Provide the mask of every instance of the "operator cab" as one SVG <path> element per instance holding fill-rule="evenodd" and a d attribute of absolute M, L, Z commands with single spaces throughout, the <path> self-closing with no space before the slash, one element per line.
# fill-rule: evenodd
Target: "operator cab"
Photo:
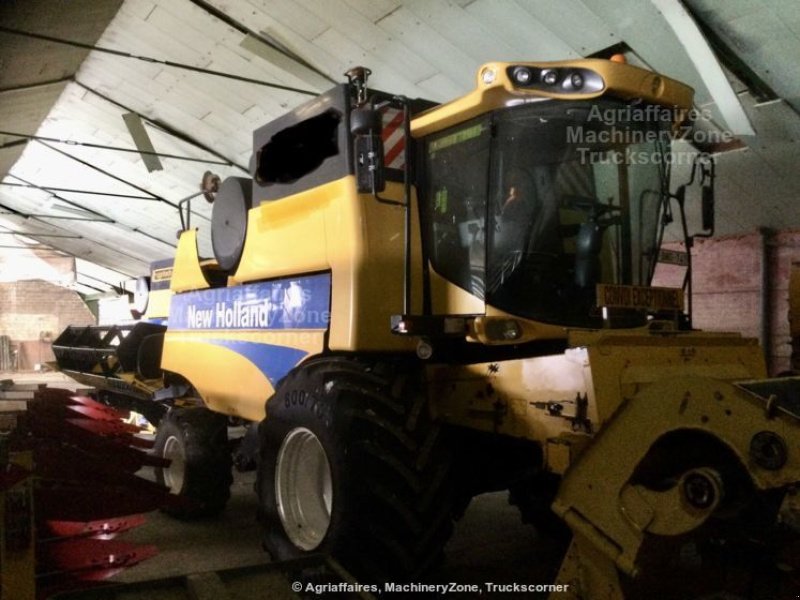
<path fill-rule="evenodd" d="M 656 259 L 662 207 L 668 195 L 668 158 L 671 118 L 646 118 L 646 105 L 633 106 L 617 100 L 567 101 L 543 99 L 486 114 L 429 136 L 423 145 L 424 193 L 432 266 L 440 275 L 494 307 L 513 315 L 549 324 L 577 327 L 596 326 L 601 318 L 596 307 L 596 284 L 649 285 Z"/>

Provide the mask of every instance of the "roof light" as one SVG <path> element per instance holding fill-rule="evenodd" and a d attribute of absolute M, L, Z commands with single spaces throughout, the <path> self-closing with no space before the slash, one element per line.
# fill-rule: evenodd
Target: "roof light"
<path fill-rule="evenodd" d="M 516 67 L 513 72 L 513 77 L 515 82 L 521 85 L 524 85 L 530 82 L 532 74 L 529 68 L 523 67 Z"/>
<path fill-rule="evenodd" d="M 480 76 L 481 80 L 484 84 L 488 85 L 494 82 L 496 78 L 496 73 L 494 69 L 490 67 L 485 67 L 481 72 Z"/>
<path fill-rule="evenodd" d="M 505 73 L 516 89 L 535 90 L 552 94 L 593 94 L 601 91 L 605 86 L 603 79 L 595 70 L 579 67 L 560 67 L 538 66 L 534 64 L 520 64 L 516 65 L 509 65 Z"/>
<path fill-rule="evenodd" d="M 541 77 L 543 82 L 548 85 L 555 85 L 558 80 L 558 73 L 554 70 L 551 69 L 542 71 Z"/>

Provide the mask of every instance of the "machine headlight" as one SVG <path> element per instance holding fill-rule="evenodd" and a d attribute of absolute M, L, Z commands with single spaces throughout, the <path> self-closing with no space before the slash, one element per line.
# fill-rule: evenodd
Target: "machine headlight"
<path fill-rule="evenodd" d="M 558 72 L 555 70 L 546 70 L 541 73 L 541 78 L 544 83 L 550 86 L 555 85 L 558 81 Z"/>
<path fill-rule="evenodd" d="M 494 341 L 511 341 L 519 339 L 522 334 L 522 330 L 518 322 L 514 319 L 492 318 L 487 318 L 484 323 L 486 337 Z"/>
<path fill-rule="evenodd" d="M 514 65 L 507 68 L 507 75 L 515 87 L 521 89 L 534 89 L 552 93 L 573 94 L 577 93 L 588 94 L 602 91 L 606 85 L 600 74 L 590 69 L 577 67 L 573 68 L 563 67 L 538 67 L 534 65 Z"/>
<path fill-rule="evenodd" d="M 516 67 L 513 72 L 513 78 L 516 83 L 522 85 L 529 83 L 532 77 L 532 72 L 526 67 Z"/>

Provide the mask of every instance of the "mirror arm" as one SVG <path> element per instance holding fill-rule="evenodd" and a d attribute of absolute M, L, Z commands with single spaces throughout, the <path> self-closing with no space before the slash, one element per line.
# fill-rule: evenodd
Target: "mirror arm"
<path fill-rule="evenodd" d="M 715 181 L 716 177 L 715 168 L 715 161 L 712 155 L 704 155 L 708 163 L 701 165 L 701 176 L 700 183 L 702 187 L 701 208 L 703 233 L 697 233 L 695 237 L 705 238 L 709 238 L 713 236 L 715 231 L 715 220 L 714 215 L 715 205 Z"/>

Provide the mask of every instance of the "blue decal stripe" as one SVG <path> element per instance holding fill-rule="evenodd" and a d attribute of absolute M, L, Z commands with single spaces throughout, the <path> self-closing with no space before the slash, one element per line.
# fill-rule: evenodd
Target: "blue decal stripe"
<path fill-rule="evenodd" d="M 273 387 L 296 365 L 308 354 L 304 351 L 293 348 L 270 344 L 235 340 L 204 339 L 203 342 L 227 348 L 243 356 L 256 366 L 269 380 Z"/>
<path fill-rule="evenodd" d="M 216 288 L 176 294 L 171 297 L 169 327 L 174 330 L 275 330 L 298 329 L 324 330 L 328 328 L 330 319 L 330 301 L 331 277 L 330 273 L 289 278 L 222 288 Z"/>

